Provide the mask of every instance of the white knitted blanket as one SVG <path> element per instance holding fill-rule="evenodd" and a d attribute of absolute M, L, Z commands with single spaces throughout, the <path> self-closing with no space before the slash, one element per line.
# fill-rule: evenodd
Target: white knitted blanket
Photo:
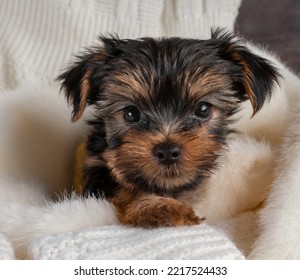
<path fill-rule="evenodd" d="M 74 54 L 86 47 L 96 42 L 97 38 L 100 34 L 116 33 L 122 38 L 132 38 L 150 36 L 178 36 L 204 38 L 209 38 L 211 28 L 221 26 L 232 30 L 241 0 L 146 0 L 25 0 L 0 0 L 0 89 L 8 89 L 15 88 L 21 85 L 36 83 L 52 83 L 64 66 L 69 63 Z"/>
<path fill-rule="evenodd" d="M 15 89 L 30 84 L 52 84 L 54 79 L 65 65 L 69 62 L 72 56 L 84 47 L 94 43 L 99 34 L 116 33 L 123 38 L 132 38 L 144 36 L 178 36 L 204 38 L 209 37 L 211 27 L 222 26 L 232 30 L 241 0 L 220 0 L 216 1 L 204 0 L 94 0 L 0 0 L 0 91 Z M 171 229 L 166 228 L 151 230 L 129 228 L 117 225 L 110 225 L 75 231 L 54 233 L 47 236 L 41 234 L 32 242 L 29 248 L 29 255 L 35 259 L 244 259 L 243 255 L 238 248 L 245 250 L 245 243 L 242 239 L 247 235 L 240 228 L 246 229 L 249 225 L 253 215 L 249 213 L 239 218 L 212 226 L 205 224 L 194 227 L 186 227 Z M 12 245 L 8 239 L 0 234 L 0 259 L 11 259 L 15 258 Z M 0 223 L 0 232 L 4 231 L 3 227 Z"/>
<path fill-rule="evenodd" d="M 176 229 L 168 228 L 162 228 L 149 230 L 145 229 L 137 229 L 120 226 L 104 226 L 100 228 L 95 228 L 79 232 L 71 232 L 53 235 L 43 238 L 32 244 L 31 248 L 34 259 L 68 259 L 72 260 L 79 259 L 94 259 L 105 260 L 117 259 L 121 260 L 128 259 L 157 259 L 184 260 L 189 259 L 210 260 L 217 259 L 221 260 L 238 259 L 244 259 L 242 254 L 223 232 L 218 230 L 213 227 L 205 225 L 191 227 L 184 227 Z"/>

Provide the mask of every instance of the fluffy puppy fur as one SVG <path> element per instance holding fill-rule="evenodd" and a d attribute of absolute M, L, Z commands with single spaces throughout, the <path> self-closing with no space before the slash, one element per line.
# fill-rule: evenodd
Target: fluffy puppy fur
<path fill-rule="evenodd" d="M 205 40 L 173 38 L 122 40 L 115 37 L 101 37 L 102 45 L 88 50 L 78 61 L 59 77 L 67 97 L 73 108 L 73 121 L 78 121 L 87 106 L 94 105 L 96 109 L 94 117 L 89 123 L 91 130 L 87 139 L 83 166 L 85 191 L 108 199 L 114 204 L 120 223 L 146 227 L 190 225 L 199 223 L 205 216 L 195 214 L 190 202 L 195 193 L 206 192 L 205 183 L 215 170 L 218 158 L 225 150 L 228 137 L 233 131 L 230 127 L 242 101 L 250 100 L 254 116 L 271 96 L 273 87 L 278 81 L 279 74 L 273 65 L 265 59 L 252 53 L 231 34 L 218 30 L 212 33 L 212 39 Z"/>

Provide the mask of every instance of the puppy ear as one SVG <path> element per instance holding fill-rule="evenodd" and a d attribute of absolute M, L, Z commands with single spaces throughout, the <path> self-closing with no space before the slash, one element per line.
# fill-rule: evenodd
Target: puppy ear
<path fill-rule="evenodd" d="M 93 89 L 93 87 L 91 79 L 94 67 L 94 63 L 92 61 L 92 54 L 87 54 L 84 56 L 78 57 L 78 61 L 76 62 L 68 69 L 57 78 L 57 81 L 61 82 L 61 90 L 63 90 L 66 96 L 68 101 L 73 107 L 72 117 L 72 121 L 77 121 L 82 115 L 87 105 L 88 100 L 91 99 L 91 96 L 96 94 Z"/>
<path fill-rule="evenodd" d="M 261 109 L 267 99 L 270 99 L 275 84 L 280 84 L 278 82 L 280 75 L 276 68 L 266 59 L 255 54 L 250 51 L 233 35 L 222 30 L 218 30 L 212 33 L 212 38 L 220 40 L 220 49 L 219 55 L 224 58 L 233 62 L 235 66 L 239 67 L 238 73 L 233 74 L 236 87 L 239 92 L 239 95 L 242 100 L 246 98 L 250 99 L 253 109 L 253 116 Z"/>
<path fill-rule="evenodd" d="M 86 107 L 95 103 L 99 95 L 102 77 L 105 75 L 105 64 L 111 57 L 116 55 L 115 48 L 120 40 L 115 36 L 103 37 L 98 38 L 103 42 L 101 46 L 90 48 L 82 55 L 77 57 L 77 61 L 56 79 L 61 83 L 61 90 L 63 90 L 67 98 L 69 103 L 73 106 L 72 119 L 74 122 L 80 119 Z"/>

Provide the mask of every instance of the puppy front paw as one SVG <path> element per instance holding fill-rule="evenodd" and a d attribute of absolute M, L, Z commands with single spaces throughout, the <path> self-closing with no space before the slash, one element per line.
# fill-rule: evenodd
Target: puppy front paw
<path fill-rule="evenodd" d="M 195 215 L 193 208 L 185 203 L 176 200 L 170 199 L 166 199 L 162 198 L 162 201 L 158 202 L 158 205 L 154 205 L 152 209 L 152 214 L 150 211 L 146 220 L 142 216 L 140 222 L 142 226 L 147 227 L 156 227 L 167 226 L 174 227 L 188 225 L 196 225 L 200 223 L 200 218 Z M 145 212 L 149 212 L 146 209 Z"/>
<path fill-rule="evenodd" d="M 185 203 L 171 198 L 155 196 L 156 195 L 146 195 L 129 204 L 122 212 L 118 210 L 117 215 L 121 223 L 131 225 L 137 227 L 151 228 L 162 227 L 175 227 L 187 225 L 197 225 L 202 221 L 199 217 L 195 215 L 193 208 Z"/>

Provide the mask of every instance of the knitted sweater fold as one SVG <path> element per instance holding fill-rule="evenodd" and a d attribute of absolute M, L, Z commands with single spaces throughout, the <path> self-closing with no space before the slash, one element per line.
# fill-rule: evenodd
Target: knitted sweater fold
<path fill-rule="evenodd" d="M 201 0 L 101 0 L 25 0 L 0 0 L 0 89 L 13 89 L 25 84 L 32 83 L 52 84 L 61 71 L 70 63 L 74 54 L 97 42 L 97 37 L 101 34 L 117 34 L 122 38 L 132 38 L 150 36 L 180 36 L 187 37 L 208 38 L 212 27 L 221 26 L 233 30 L 233 24 L 238 12 L 238 8 L 241 0 L 221 0 L 217 1 Z"/>

